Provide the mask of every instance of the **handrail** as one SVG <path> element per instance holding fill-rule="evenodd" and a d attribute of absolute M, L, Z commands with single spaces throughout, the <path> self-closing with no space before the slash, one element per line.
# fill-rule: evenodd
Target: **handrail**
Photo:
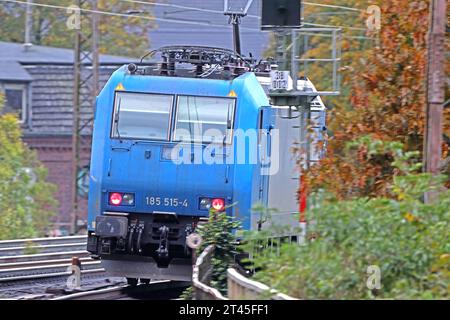
<path fill-rule="evenodd" d="M 203 251 L 196 261 L 193 271 L 192 281 L 194 289 L 194 295 L 196 300 L 228 300 L 216 289 L 209 286 L 209 282 L 208 278 L 212 270 L 212 267 L 210 263 L 210 259 L 214 252 L 215 248 L 212 244 Z M 204 273 L 205 265 L 207 270 Z M 207 283 L 202 282 L 206 281 Z"/>
<path fill-rule="evenodd" d="M 228 294 L 229 298 L 233 300 L 238 299 L 250 299 L 254 300 L 263 298 L 265 294 L 269 294 L 271 300 L 299 300 L 284 294 L 280 293 L 276 290 L 272 289 L 266 285 L 262 283 L 249 279 L 240 274 L 237 270 L 233 268 L 229 268 L 227 271 L 228 283 Z"/>
<path fill-rule="evenodd" d="M 212 273 L 211 258 L 214 253 L 215 247 L 212 244 L 203 251 L 196 261 L 194 266 L 192 280 L 194 291 L 194 300 L 228 300 L 249 299 L 253 300 L 269 298 L 271 300 L 299 300 L 297 299 L 272 289 L 266 285 L 256 281 L 249 279 L 242 275 L 235 268 L 229 268 L 227 271 L 228 285 L 228 298 L 223 296 L 218 290 L 210 286 L 210 278 Z"/>

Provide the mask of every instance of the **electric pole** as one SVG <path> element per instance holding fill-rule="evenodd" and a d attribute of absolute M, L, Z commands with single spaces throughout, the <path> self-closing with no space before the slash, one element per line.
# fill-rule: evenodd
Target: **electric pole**
<path fill-rule="evenodd" d="M 73 128 L 72 137 L 72 200 L 71 233 L 74 234 L 78 231 L 78 221 L 81 215 L 80 208 L 81 198 L 78 190 L 80 177 L 80 173 L 86 165 L 90 158 L 85 156 L 90 153 L 93 120 L 96 97 L 98 92 L 99 72 L 99 54 L 98 50 L 99 34 L 99 19 L 97 11 L 98 7 L 97 0 L 77 0 L 77 5 L 80 10 L 80 28 L 76 29 L 75 39 L 74 62 Z M 92 10 L 89 12 L 83 11 L 83 9 Z"/>
<path fill-rule="evenodd" d="M 431 0 L 430 9 L 430 26 L 428 48 L 427 87 L 427 98 L 426 115 L 424 153 L 424 167 L 425 171 L 435 175 L 439 174 L 442 154 L 443 116 L 443 105 L 445 101 L 445 74 L 444 70 L 445 54 L 445 47 L 446 15 L 446 10 L 447 0 Z M 425 195 L 425 202 L 429 203 L 434 198 L 434 194 L 429 193 Z"/>

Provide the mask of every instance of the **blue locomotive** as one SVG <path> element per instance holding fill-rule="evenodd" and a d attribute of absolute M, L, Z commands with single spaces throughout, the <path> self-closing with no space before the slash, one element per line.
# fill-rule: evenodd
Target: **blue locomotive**
<path fill-rule="evenodd" d="M 299 116 L 294 116 L 291 108 L 275 108 L 270 106 L 268 95 L 270 64 L 253 64 L 231 50 L 213 48 L 172 46 L 159 49 L 162 63 L 157 65 L 133 64 L 122 67 L 114 73 L 98 96 L 94 125 L 90 179 L 88 225 L 88 250 L 96 257 L 100 257 L 109 274 L 127 277 L 132 283 L 136 279 L 156 279 L 191 280 L 192 251 L 185 240 L 195 233 L 197 226 L 207 219 L 210 210 L 223 211 L 241 221 L 244 229 L 260 229 L 264 227 L 259 214 L 252 212 L 252 207 L 257 203 L 278 209 L 277 218 L 289 224 L 298 224 L 298 209 L 296 191 L 299 186 L 299 172 L 290 148 L 298 140 Z M 318 96 L 311 102 L 316 142 L 322 140 L 325 127 L 325 107 Z M 315 90 L 309 81 L 302 80 L 304 87 Z M 320 151 L 313 150 L 313 157 L 320 158 Z"/>

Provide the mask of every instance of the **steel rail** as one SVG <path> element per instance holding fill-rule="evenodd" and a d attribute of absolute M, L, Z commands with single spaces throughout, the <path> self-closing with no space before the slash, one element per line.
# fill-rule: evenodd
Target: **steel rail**
<path fill-rule="evenodd" d="M 25 255 L 1 256 L 0 257 L 0 264 L 4 263 L 21 262 L 41 261 L 45 260 L 70 258 L 75 257 L 80 257 L 78 258 L 89 256 L 89 252 L 84 250 L 80 250 L 78 251 L 57 252 L 51 253 L 44 253 Z"/>
<path fill-rule="evenodd" d="M 4 269 L 0 269 L 0 275 L 3 273 L 8 273 L 15 272 L 39 270 L 46 269 L 67 267 L 71 265 L 70 263 L 66 263 L 64 264 L 56 264 L 52 265 L 34 266 L 24 267 L 14 268 Z M 92 265 L 101 264 L 101 261 L 97 261 L 93 260 L 95 261 L 82 263 L 82 266 L 87 266 Z"/>
<path fill-rule="evenodd" d="M 7 269 L 21 268 L 28 267 L 48 266 L 55 265 L 60 265 L 62 264 L 66 265 L 70 265 L 72 261 L 72 258 L 69 258 L 65 259 L 56 259 L 48 260 L 32 261 L 16 262 L 0 263 L 0 270 Z M 94 261 L 96 261 L 89 257 L 82 257 L 78 259 L 82 262 L 82 264 L 85 262 Z"/>
<path fill-rule="evenodd" d="M 153 282 L 147 285 L 141 285 L 134 287 L 128 285 L 118 286 L 115 287 L 89 291 L 76 293 L 51 299 L 52 300 L 111 300 L 130 299 L 135 294 L 141 295 L 144 294 L 153 294 L 155 293 L 160 294 L 168 291 L 182 288 L 188 286 L 189 283 L 166 280 L 162 280 Z"/>
<path fill-rule="evenodd" d="M 11 247 L 22 246 L 26 246 L 26 244 L 30 243 L 39 244 L 37 243 L 44 244 L 59 243 L 76 242 L 87 241 L 87 236 L 69 236 L 65 237 L 55 237 L 33 238 L 23 239 L 5 240 L 1 240 L 0 243 L 0 248 Z"/>
<path fill-rule="evenodd" d="M 66 272 L 59 272 L 40 274 L 27 275 L 17 276 L 13 276 L 5 278 L 0 278 L 0 283 L 10 282 L 15 281 L 32 280 L 44 278 L 50 278 L 55 277 L 68 276 L 72 274 L 72 272 L 68 271 L 64 271 Z M 97 273 L 101 273 L 105 272 L 105 268 L 99 268 L 95 269 L 81 270 L 81 275 L 88 274 Z"/>
<path fill-rule="evenodd" d="M 0 269 L 0 283 L 4 282 L 29 279 L 48 277 L 53 277 L 61 275 L 68 275 L 72 274 L 72 271 L 67 269 L 71 266 L 71 263 L 65 263 L 61 264 L 56 264 L 42 265 L 14 268 L 4 269 Z M 99 270 L 105 271 L 105 268 L 96 268 L 97 266 L 101 266 L 101 261 L 86 261 L 81 263 L 82 271 L 80 272 L 92 270 L 92 268 Z"/>
<path fill-rule="evenodd" d="M 128 285 L 124 285 L 122 286 L 118 286 L 114 287 L 83 292 L 76 293 L 51 299 L 49 300 L 90 300 L 94 298 L 97 300 L 104 300 L 111 299 L 111 297 L 126 297 L 122 290 L 128 287 Z"/>
<path fill-rule="evenodd" d="M 76 248 L 80 249 L 82 248 L 86 248 L 86 242 L 79 242 L 77 243 L 55 244 L 34 245 L 28 246 L 8 247 L 0 248 L 0 255 L 6 256 L 23 255 L 26 250 L 32 251 L 35 250 L 39 251 L 39 253 L 64 252 L 59 249 L 70 248 Z"/>

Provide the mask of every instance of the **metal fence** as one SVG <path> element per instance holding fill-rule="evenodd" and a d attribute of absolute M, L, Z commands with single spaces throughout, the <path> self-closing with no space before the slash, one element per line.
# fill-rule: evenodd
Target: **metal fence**
<path fill-rule="evenodd" d="M 213 288 L 210 286 L 212 271 L 211 259 L 214 254 L 214 246 L 208 246 L 201 254 L 197 260 L 193 272 L 193 277 L 194 299 L 199 300 L 254 300 L 258 299 L 279 300 L 297 300 L 297 299 L 281 293 L 261 283 L 249 279 L 242 275 L 235 268 L 229 268 L 227 271 L 228 287 L 228 298 L 224 297 L 218 290 Z"/>

